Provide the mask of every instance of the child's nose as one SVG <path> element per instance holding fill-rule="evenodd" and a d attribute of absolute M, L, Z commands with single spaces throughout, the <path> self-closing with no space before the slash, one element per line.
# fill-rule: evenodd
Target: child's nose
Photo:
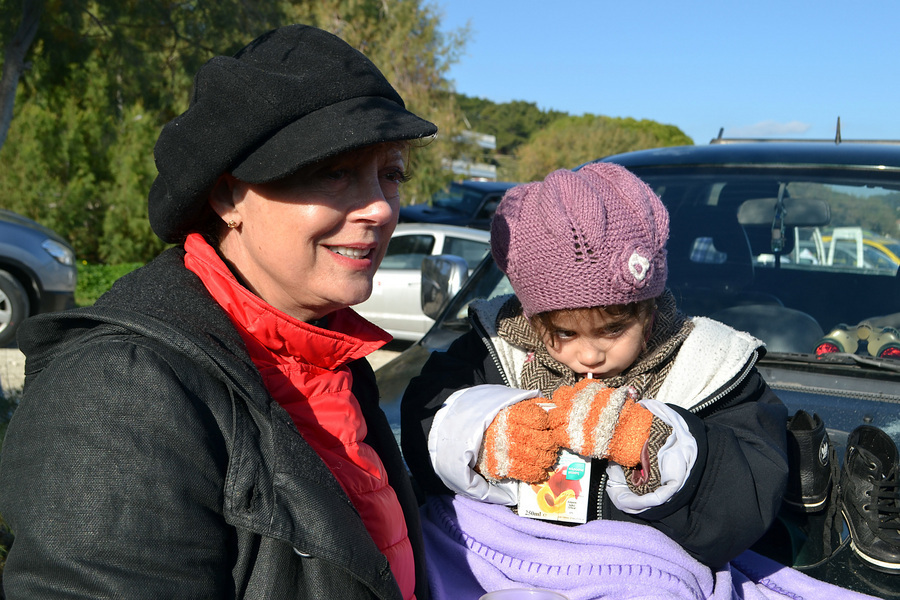
<path fill-rule="evenodd" d="M 590 343 L 586 343 L 582 345 L 579 355 L 579 361 L 583 366 L 590 367 L 598 365 L 603 362 L 605 355 L 605 350 L 599 345 Z"/>

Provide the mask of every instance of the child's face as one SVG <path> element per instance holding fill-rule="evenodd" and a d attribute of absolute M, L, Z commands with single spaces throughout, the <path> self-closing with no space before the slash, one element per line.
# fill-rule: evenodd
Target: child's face
<path fill-rule="evenodd" d="M 632 318 L 624 321 L 620 318 L 612 317 L 598 310 L 592 310 L 575 313 L 559 313 L 553 319 L 553 327 L 546 331 L 543 337 L 545 345 L 551 357 L 571 368 L 574 372 L 585 376 L 589 373 L 595 378 L 601 379 L 619 375 L 636 361 L 644 346 L 645 338 L 644 320 L 637 318 Z"/>

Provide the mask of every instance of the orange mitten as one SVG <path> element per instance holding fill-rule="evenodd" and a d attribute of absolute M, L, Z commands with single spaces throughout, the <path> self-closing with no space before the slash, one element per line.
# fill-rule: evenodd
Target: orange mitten
<path fill-rule="evenodd" d="M 652 413 L 636 402 L 638 393 L 630 386 L 611 388 L 599 381 L 591 379 L 583 379 L 574 386 L 563 386 L 553 394 L 551 401 L 556 406 L 550 412 L 551 426 L 558 445 L 583 456 L 592 456 L 598 458 L 607 458 L 625 467 L 641 466 L 641 454 L 650 435 L 651 426 L 654 418 Z"/>
<path fill-rule="evenodd" d="M 550 427 L 550 419 L 547 411 L 538 404 L 547 400 L 541 398 L 535 398 L 522 401 L 509 406 L 500 411 L 486 430 L 478 458 L 477 470 L 487 479 L 493 481 L 510 478 L 530 483 L 539 483 L 548 479 L 551 469 L 558 460 L 559 448 Z"/>

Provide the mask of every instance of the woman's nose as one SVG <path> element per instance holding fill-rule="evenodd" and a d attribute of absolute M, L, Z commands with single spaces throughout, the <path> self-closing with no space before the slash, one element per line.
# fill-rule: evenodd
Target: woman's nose
<path fill-rule="evenodd" d="M 391 201 L 386 198 L 384 193 L 376 178 L 374 181 L 362 187 L 361 194 L 361 198 L 357 209 L 354 211 L 356 218 L 372 222 L 378 224 L 389 222 L 394 216 L 397 209 Z"/>

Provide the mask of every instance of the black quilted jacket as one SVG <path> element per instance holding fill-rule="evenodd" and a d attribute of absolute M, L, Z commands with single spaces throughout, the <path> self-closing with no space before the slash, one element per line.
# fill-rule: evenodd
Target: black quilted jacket
<path fill-rule="evenodd" d="M 300 436 L 287 413 L 269 396 L 236 331 L 197 277 L 183 267 L 183 250 L 175 248 L 121 280 L 92 307 L 30 319 L 20 329 L 20 347 L 27 356 L 25 393 L 6 434 L 0 466 L 0 511 L 16 534 L 3 577 L 7 598 L 293 598 L 314 599 L 401 598 L 392 573 L 349 500 L 322 461 Z M 418 599 L 427 597 L 417 504 L 393 434 L 379 406 L 372 368 L 364 360 L 353 363 L 354 389 L 368 424 L 367 442 L 379 453 L 404 510 L 416 559 Z"/>

